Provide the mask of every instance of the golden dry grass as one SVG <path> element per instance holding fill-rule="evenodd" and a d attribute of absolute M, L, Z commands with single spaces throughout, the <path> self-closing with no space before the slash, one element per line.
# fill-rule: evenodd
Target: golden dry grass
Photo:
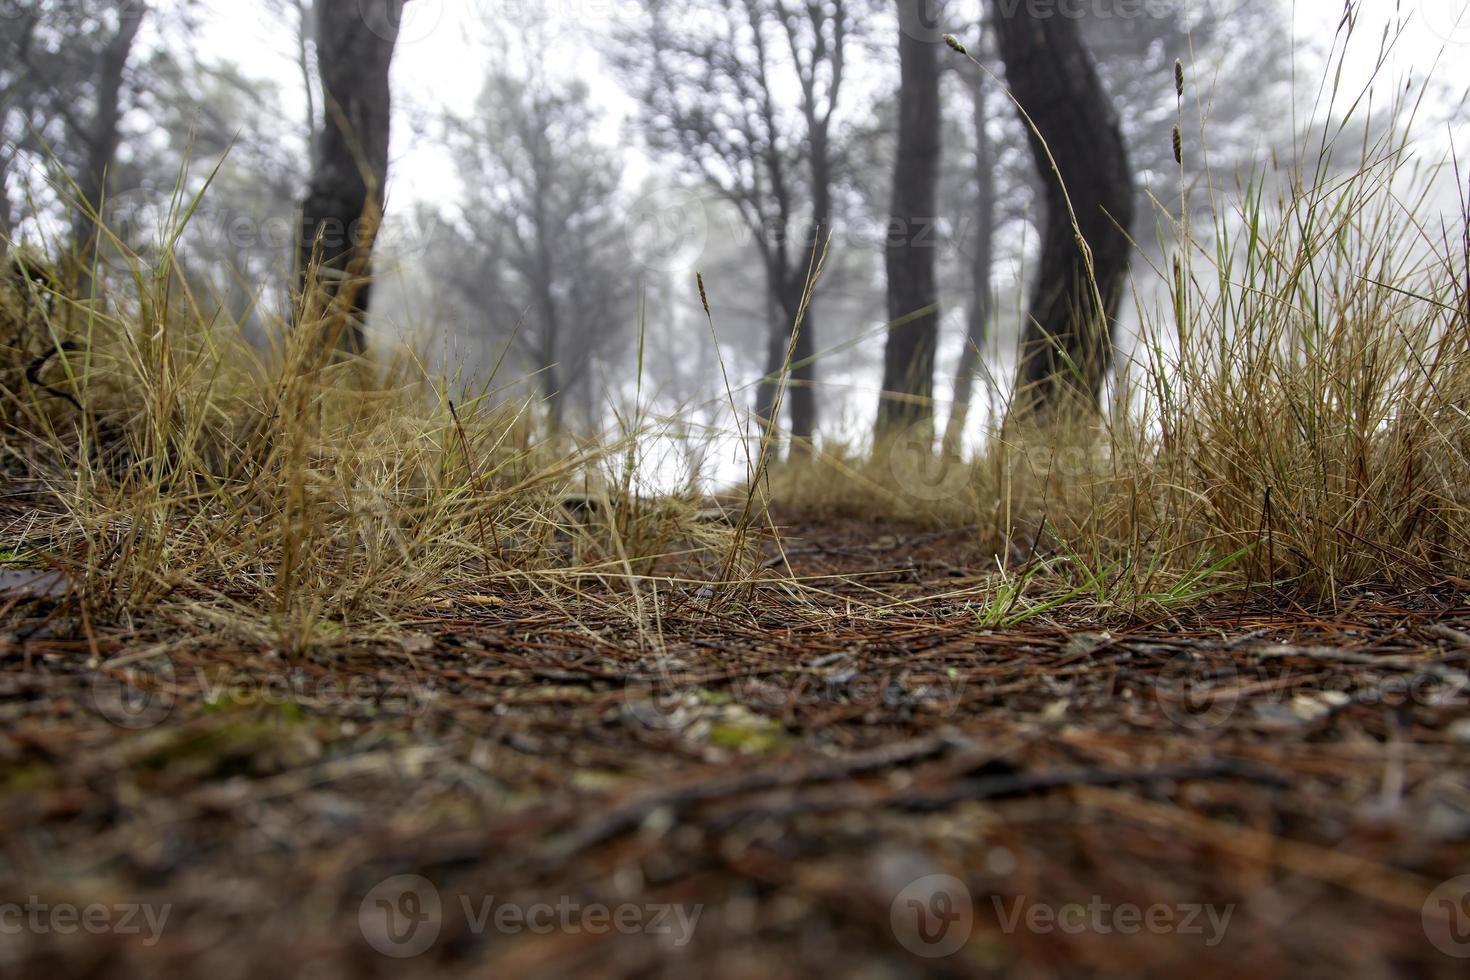
<path fill-rule="evenodd" d="M 866 453 L 832 448 L 764 470 L 766 443 L 752 451 L 755 486 L 735 495 L 730 523 L 700 520 L 696 494 L 640 494 L 647 419 L 624 420 L 622 437 L 590 448 L 547 437 L 537 407 L 483 394 L 452 405 L 453 379 L 434 376 L 407 350 L 364 361 L 331 354 L 342 306 L 313 301 L 263 354 L 190 291 L 167 243 L 148 261 L 112 237 L 102 250 L 114 271 L 101 298 L 77 296 L 35 256 L 20 252 L 3 291 L 4 364 L 0 364 L 0 464 L 18 488 L 0 547 L 42 557 L 81 582 L 90 612 L 114 619 L 182 603 L 192 616 L 298 648 L 329 632 L 386 627 L 428 605 L 498 589 L 536 590 L 556 602 L 592 588 L 646 629 L 645 588 L 749 581 L 775 572 L 760 552 L 773 499 L 800 512 L 971 527 L 994 555 L 997 603 L 1090 599 L 1099 611 L 1180 605 L 1222 589 L 1272 585 L 1294 600 L 1329 600 L 1362 585 L 1419 586 L 1470 581 L 1470 240 L 1464 216 L 1450 229 L 1421 222 L 1427 180 L 1411 171 L 1408 101 L 1358 146 L 1355 167 L 1331 167 L 1333 123 L 1269 195 L 1264 175 L 1243 182 L 1232 204 L 1217 200 L 1209 234 L 1178 221 L 1161 229 L 1173 243 L 1165 312 L 1141 310 L 1142 328 L 1102 417 L 1079 415 L 1038 430 L 996 424 L 973 459 L 936 457 L 931 433 L 918 428 Z M 175 201 L 180 223 L 193 210 Z"/>

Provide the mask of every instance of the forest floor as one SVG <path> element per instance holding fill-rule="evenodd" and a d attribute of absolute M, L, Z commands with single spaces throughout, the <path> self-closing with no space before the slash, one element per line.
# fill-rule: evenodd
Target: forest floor
<path fill-rule="evenodd" d="M 187 622 L 123 632 L 81 619 L 66 596 L 11 595 L 0 608 L 0 974 L 49 977 L 710 976 L 1238 976 L 1463 976 L 1470 948 L 1470 708 L 1470 615 L 1461 582 L 1415 595 L 1362 594 L 1327 615 L 1295 611 L 1278 595 L 1228 596 L 1165 621 L 1098 624 L 1084 607 L 1055 609 L 1044 624 L 985 629 L 975 613 L 989 559 L 966 533 L 828 520 L 792 527 L 783 540 L 794 569 L 812 587 L 798 596 L 776 579 L 717 612 L 705 591 L 642 596 L 644 629 L 629 627 L 626 595 L 588 595 L 572 610 L 505 595 L 472 595 L 424 613 L 397 642 L 345 643 L 301 659 L 231 645 Z"/>

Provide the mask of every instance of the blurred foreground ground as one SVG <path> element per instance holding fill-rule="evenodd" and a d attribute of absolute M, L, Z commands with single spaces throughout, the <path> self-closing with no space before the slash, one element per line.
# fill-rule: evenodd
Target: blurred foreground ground
<path fill-rule="evenodd" d="M 0 975 L 14 977 L 716 976 L 1237 976 L 1455 977 L 1470 967 L 1470 853 L 1470 613 L 1459 582 L 1427 595 L 1365 596 L 1327 616 L 1283 613 L 1270 596 L 1232 597 L 1181 618 L 1106 629 L 1064 609 L 1053 624 L 986 630 L 977 621 L 979 576 L 991 567 L 964 531 L 940 534 L 840 522 L 795 528 L 784 542 L 794 569 L 826 590 L 819 603 L 774 584 L 716 614 L 701 590 L 642 595 L 643 629 L 628 625 L 627 597 L 594 594 L 568 612 L 511 596 L 471 595 L 425 612 L 400 641 L 339 646 L 305 660 L 223 644 L 195 624 L 123 635 L 80 621 L 64 600 L 15 603 L 0 620 Z"/>

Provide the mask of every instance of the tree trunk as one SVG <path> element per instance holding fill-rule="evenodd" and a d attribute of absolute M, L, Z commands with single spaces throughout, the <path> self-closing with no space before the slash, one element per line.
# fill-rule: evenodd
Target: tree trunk
<path fill-rule="evenodd" d="M 80 172 L 75 176 L 78 204 L 73 213 L 72 231 L 80 290 L 84 295 L 92 290 L 92 268 L 95 262 L 101 228 L 99 220 L 106 205 L 108 179 L 119 146 L 123 91 L 127 65 L 147 8 L 145 4 L 135 4 L 120 11 L 118 31 L 101 50 L 97 69 L 94 112 L 85 132 L 77 134 L 83 143 L 84 157 Z"/>
<path fill-rule="evenodd" d="M 986 128 L 989 114 L 985 72 L 975 72 L 972 92 L 974 137 L 976 141 L 974 161 L 974 177 L 976 184 L 976 206 L 971 244 L 971 293 L 967 332 L 955 376 L 954 393 L 943 441 L 943 451 L 946 456 L 958 456 L 961 451 L 981 351 L 987 340 L 994 306 L 992 276 L 996 204 L 995 151 Z"/>
<path fill-rule="evenodd" d="M 555 270 L 544 236 L 545 226 L 538 200 L 537 221 L 536 267 L 537 271 L 536 294 L 542 313 L 541 376 L 544 398 L 548 413 L 548 424 L 553 432 L 560 432 L 564 417 L 564 392 L 562 386 L 560 364 L 560 320 L 553 285 Z"/>
<path fill-rule="evenodd" d="M 778 381 L 789 340 L 789 331 L 782 326 L 784 311 L 778 275 L 767 262 L 766 277 L 766 306 L 767 322 L 765 372 L 757 390 L 755 414 L 763 438 L 776 428 L 775 408 L 776 396 L 779 388 Z"/>
<path fill-rule="evenodd" d="M 801 332 L 792 346 L 792 331 L 801 316 L 801 303 L 805 292 L 806 274 L 786 276 L 772 271 L 768 286 L 767 308 L 772 324 L 767 337 L 766 372 L 758 394 L 756 413 L 763 435 L 779 428 L 775 402 L 783 372 L 788 368 L 787 359 L 790 354 L 790 374 L 781 403 L 790 417 L 794 452 L 804 452 L 810 449 L 816 425 L 815 391 L 811 383 L 815 376 L 814 345 L 810 329 L 812 317 L 810 308 L 801 320 Z"/>
<path fill-rule="evenodd" d="M 312 174 L 302 210 L 298 248 L 298 269 L 303 288 L 314 261 L 324 299 L 343 287 L 351 291 L 350 321 L 338 340 L 343 349 L 360 354 L 365 348 L 364 322 L 370 303 L 371 252 L 382 214 L 388 163 L 390 115 L 389 71 L 405 0 L 317 0 L 315 6 L 318 71 L 321 79 L 325 120 L 315 139 Z M 345 281 L 351 269 L 353 282 Z"/>
<path fill-rule="evenodd" d="M 791 380 L 787 392 L 792 437 L 791 446 L 793 455 L 808 453 L 812 447 L 817 418 L 814 356 L 815 352 L 813 315 L 810 308 L 802 316 L 800 309 L 806 286 L 807 271 L 803 269 L 787 285 L 783 307 L 787 323 L 795 326 L 801 316 L 800 332 L 796 338 L 792 358 Z M 785 340 L 789 345 L 789 328 Z"/>
<path fill-rule="evenodd" d="M 876 436 L 880 439 L 908 426 L 933 424 L 933 378 L 939 319 L 935 267 L 937 243 L 932 233 L 937 216 L 936 200 L 941 150 L 939 42 L 921 37 L 916 31 L 900 31 L 899 45 L 901 73 L 899 97 L 898 146 L 893 180 L 892 217 L 885 257 L 890 327 L 885 348 L 883 387 L 878 409 Z"/>
<path fill-rule="evenodd" d="M 1098 410 L 1101 389 L 1112 366 L 1112 330 L 1128 269 L 1135 201 L 1134 182 L 1117 115 L 1079 34 L 1076 20 L 1059 16 L 1042 17 L 1002 0 L 991 0 L 999 46 L 1011 91 L 1026 116 L 1031 147 L 1044 187 L 1046 214 L 1039 274 L 1023 334 L 1012 419 L 1053 415 L 1064 409 Z"/>
<path fill-rule="evenodd" d="M 810 135 L 810 169 L 812 184 L 812 219 L 808 234 L 795 256 L 797 264 L 787 289 L 786 311 L 788 320 L 794 325 L 807 289 L 808 279 L 814 273 L 830 232 L 833 208 L 832 197 L 832 164 L 827 121 L 818 119 L 809 106 L 808 123 Z M 794 452 L 811 452 L 818 418 L 816 382 L 816 331 L 814 313 L 810 305 L 802 319 L 800 333 L 796 339 L 790 396 L 790 411 Z"/>
<path fill-rule="evenodd" d="M 0 148 L 0 261 L 4 260 L 8 254 L 16 220 L 15 206 L 9 194 L 7 184 L 11 158 Z M 7 114 L 0 110 L 0 127 L 5 127 L 8 122 Z M 0 133 L 4 132 L 5 128 L 0 128 Z"/>

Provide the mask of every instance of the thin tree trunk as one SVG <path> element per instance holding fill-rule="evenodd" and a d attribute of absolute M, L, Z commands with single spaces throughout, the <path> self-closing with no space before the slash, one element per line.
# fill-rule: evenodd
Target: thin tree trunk
<path fill-rule="evenodd" d="M 102 49 L 98 60 L 94 111 L 85 133 L 78 134 L 84 145 L 84 159 L 79 173 L 75 175 L 78 205 L 73 214 L 72 230 L 80 293 L 85 294 L 92 290 L 92 268 L 95 263 L 101 227 L 99 223 L 106 205 L 108 179 L 119 147 L 123 92 L 127 64 L 147 10 L 146 5 L 138 4 L 121 11 L 117 32 Z"/>
<path fill-rule="evenodd" d="M 885 348 L 883 385 L 875 432 L 880 439 L 908 426 L 933 424 L 933 379 L 939 317 L 935 271 L 936 249 L 931 229 L 936 220 L 936 199 L 941 151 L 939 43 L 901 29 L 899 41 L 901 76 L 899 99 L 898 146 L 893 180 L 892 219 L 885 257 L 888 284 L 887 302 L 890 327 Z"/>
<path fill-rule="evenodd" d="M 1112 331 L 1127 273 L 1135 202 L 1134 181 L 1117 116 L 1073 19 L 1057 16 L 1043 17 L 1003 0 L 991 0 L 999 46 L 1011 91 L 1030 121 L 1027 128 L 1037 168 L 1043 180 L 1046 211 L 1040 267 L 1022 340 L 1012 419 L 1038 418 L 1072 408 L 1095 411 L 1113 358 Z"/>
<path fill-rule="evenodd" d="M 803 316 L 800 306 L 806 289 L 806 273 L 804 269 L 798 276 L 788 281 L 783 305 L 786 321 L 794 326 L 801 317 L 800 329 L 792 353 L 791 379 L 786 396 L 789 408 L 793 454 L 804 454 L 810 451 L 817 421 L 814 356 L 815 352 L 813 315 L 809 308 Z M 789 329 L 786 338 L 789 345 Z"/>
<path fill-rule="evenodd" d="M 549 344 L 543 347 L 543 366 L 541 371 L 542 389 L 547 412 L 548 427 L 552 433 L 560 433 L 564 425 L 565 407 L 565 392 L 562 385 L 558 363 L 554 352 Z"/>
<path fill-rule="evenodd" d="M 943 451 L 946 456 L 958 456 L 962 448 L 964 431 L 968 418 L 981 351 L 986 343 L 994 307 L 992 275 L 996 204 L 995 152 L 987 128 L 989 114 L 985 72 L 975 72 L 972 92 L 975 147 L 974 178 L 976 185 L 976 206 L 971 244 L 971 294 L 966 336 L 955 375 L 954 394 L 943 440 Z"/>
<path fill-rule="evenodd" d="M 0 261 L 4 260 L 9 252 L 16 216 L 15 206 L 9 194 L 7 183 L 11 160 L 9 155 L 0 150 Z M 8 123 L 8 113 L 2 113 L 0 117 L 0 128 Z M 0 133 L 5 131 L 1 128 Z"/>
<path fill-rule="evenodd" d="M 315 0 L 318 69 L 322 85 L 325 122 L 317 134 L 313 157 L 313 171 L 302 209 L 298 247 L 298 274 L 303 287 L 314 262 L 324 295 L 332 296 L 340 285 L 354 290 L 350 321 L 338 341 L 343 349 L 360 354 L 366 346 L 364 323 L 371 301 L 371 253 L 382 214 L 388 163 L 390 112 L 389 72 L 405 0 Z M 360 282 L 343 283 L 350 269 L 359 274 Z"/>
<path fill-rule="evenodd" d="M 813 203 L 812 219 L 808 234 L 796 256 L 797 265 L 787 288 L 786 315 L 792 325 L 801 316 L 800 332 L 796 339 L 790 396 L 790 409 L 794 452 L 808 452 L 812 449 L 818 418 L 816 379 L 816 328 L 814 312 L 809 306 L 804 316 L 799 310 L 806 291 L 809 277 L 813 275 L 830 230 L 833 210 L 832 193 L 832 169 L 827 121 L 816 118 L 814 107 L 808 106 Z"/>
<path fill-rule="evenodd" d="M 313 34 L 314 0 L 293 0 L 292 5 L 297 15 L 296 50 L 296 66 L 301 78 L 306 99 L 304 109 L 304 133 L 308 146 L 315 146 L 318 129 L 316 97 L 313 83 L 310 54 L 314 41 Z"/>
<path fill-rule="evenodd" d="M 543 234 L 545 227 L 538 195 L 537 210 L 537 276 L 536 291 L 543 318 L 542 328 L 541 377 L 550 428 L 554 432 L 561 431 L 564 415 L 564 392 L 561 379 L 559 342 L 560 328 L 559 315 L 553 288 L 554 268 Z"/>
<path fill-rule="evenodd" d="M 789 338 L 789 332 L 782 327 L 784 305 L 781 298 L 778 276 L 767 262 L 766 279 L 766 308 L 767 322 L 765 372 L 762 381 L 758 387 L 755 414 L 763 438 L 773 431 L 778 421 L 775 417 L 776 398 L 779 387 L 778 380 L 782 367 Z"/>

